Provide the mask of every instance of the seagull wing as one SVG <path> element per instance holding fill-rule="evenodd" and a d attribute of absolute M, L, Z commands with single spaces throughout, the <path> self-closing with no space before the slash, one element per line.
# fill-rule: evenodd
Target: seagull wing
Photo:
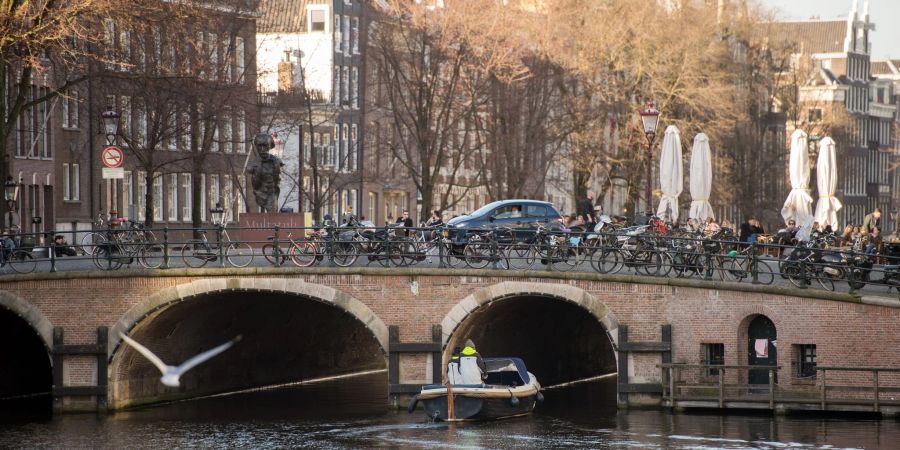
<path fill-rule="evenodd" d="M 241 336 L 234 339 L 195 356 L 189 359 L 180 365 L 175 369 L 177 373 L 182 374 L 194 367 L 226 350 L 240 340 Z"/>
<path fill-rule="evenodd" d="M 158 357 L 145 347 L 124 334 L 120 332 L 120 337 L 127 343 L 136 349 L 140 353 L 145 357 L 159 369 L 161 373 L 165 374 L 169 367 Z"/>

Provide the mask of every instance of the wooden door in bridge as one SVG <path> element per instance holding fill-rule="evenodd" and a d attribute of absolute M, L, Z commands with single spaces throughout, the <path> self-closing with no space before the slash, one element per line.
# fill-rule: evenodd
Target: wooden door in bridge
<path fill-rule="evenodd" d="M 773 366 L 777 365 L 777 334 L 775 325 L 767 316 L 759 315 L 752 320 L 748 327 L 748 364 L 752 366 Z M 749 371 L 749 384 L 769 384 L 769 374 L 768 370 L 750 370 Z M 775 382 L 777 382 L 777 372 L 776 374 Z"/>

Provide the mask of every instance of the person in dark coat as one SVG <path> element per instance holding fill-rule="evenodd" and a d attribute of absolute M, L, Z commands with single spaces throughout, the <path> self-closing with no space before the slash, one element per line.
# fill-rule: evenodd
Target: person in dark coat
<path fill-rule="evenodd" d="M 585 229 L 593 229 L 593 226 L 596 222 L 594 215 L 595 210 L 594 199 L 595 195 L 593 191 L 587 191 L 587 197 L 579 202 L 577 210 L 577 216 L 580 216 L 584 221 Z"/>

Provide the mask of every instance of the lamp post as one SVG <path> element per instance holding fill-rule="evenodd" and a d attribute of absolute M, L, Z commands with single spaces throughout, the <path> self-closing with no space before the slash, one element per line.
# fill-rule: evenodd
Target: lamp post
<path fill-rule="evenodd" d="M 656 110 L 652 101 L 648 101 L 646 109 L 639 113 L 642 121 L 643 128 L 647 141 L 647 172 L 646 176 L 647 180 L 646 189 L 646 207 L 649 211 L 652 206 L 652 146 L 655 138 L 660 115 L 660 111 Z"/>
<path fill-rule="evenodd" d="M 213 224 L 217 225 L 221 225 L 223 220 L 224 214 L 224 208 L 222 207 L 220 202 L 217 202 L 214 207 L 210 209 L 210 214 Z"/>
<path fill-rule="evenodd" d="M 6 227 L 11 228 L 13 224 L 13 217 L 18 208 L 17 202 L 18 198 L 19 184 L 14 180 L 12 176 L 7 176 L 4 187 L 5 197 L 7 209 L 6 213 L 7 215 Z"/>
<path fill-rule="evenodd" d="M 101 122 L 106 135 L 107 145 L 110 146 L 115 145 L 118 127 L 118 123 L 121 116 L 119 113 L 114 110 L 111 104 L 107 109 L 107 110 L 101 113 Z"/>

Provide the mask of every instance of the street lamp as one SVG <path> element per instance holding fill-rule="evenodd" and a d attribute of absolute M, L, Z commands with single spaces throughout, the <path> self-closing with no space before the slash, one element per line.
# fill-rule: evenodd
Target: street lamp
<path fill-rule="evenodd" d="M 5 199 L 7 203 L 7 228 L 11 228 L 13 224 L 13 218 L 14 214 L 18 209 L 17 201 L 19 188 L 19 184 L 14 180 L 12 176 L 8 176 L 4 184 Z"/>
<path fill-rule="evenodd" d="M 210 209 L 210 213 L 211 217 L 213 223 L 217 225 L 222 224 L 224 213 L 224 208 L 222 207 L 220 202 L 217 202 L 214 207 Z"/>
<path fill-rule="evenodd" d="M 121 116 L 119 113 L 114 110 L 112 106 L 109 106 L 107 110 L 100 114 L 107 141 L 107 145 L 111 146 L 115 144 L 116 134 L 117 136 L 118 123 Z"/>
<path fill-rule="evenodd" d="M 648 101 L 646 109 L 640 112 L 644 133 L 647 139 L 647 173 L 646 196 L 646 206 L 649 211 L 652 206 L 652 147 L 656 134 L 661 112 L 655 109 L 653 101 Z"/>

